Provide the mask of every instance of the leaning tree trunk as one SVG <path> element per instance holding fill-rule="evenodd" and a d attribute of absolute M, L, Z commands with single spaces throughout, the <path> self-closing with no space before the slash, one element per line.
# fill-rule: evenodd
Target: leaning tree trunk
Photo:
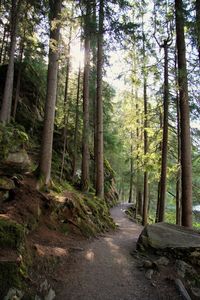
<path fill-rule="evenodd" d="M 175 0 L 176 26 L 176 33 L 178 56 L 178 76 L 179 88 L 180 110 L 180 118 L 181 140 L 181 157 L 182 179 L 182 226 L 192 227 L 192 175 L 191 152 L 190 127 L 190 116 L 188 96 L 188 86 L 187 77 L 186 58 L 185 41 L 184 28 L 184 20 L 183 5 L 182 0 Z"/>
<path fill-rule="evenodd" d="M 167 173 L 167 160 L 168 140 L 168 116 L 169 96 L 169 91 L 168 70 L 168 42 L 164 40 L 164 97 L 163 106 L 164 110 L 163 121 L 163 128 L 162 149 L 162 157 L 161 166 L 160 189 L 160 193 L 158 220 L 158 222 L 164 222 L 165 206 L 166 191 L 167 179 L 166 181 Z"/>
<path fill-rule="evenodd" d="M 53 141 L 54 120 L 55 114 L 55 109 L 57 90 L 57 85 L 58 63 L 58 57 L 59 59 L 58 49 L 55 50 L 55 45 L 53 48 L 50 46 L 49 51 L 48 78 L 47 76 L 47 91 L 45 107 L 44 127 L 43 128 L 42 142 L 39 168 L 40 174 L 43 178 L 45 185 L 49 185 L 51 176 L 52 149 Z M 50 24 L 54 19 L 59 19 L 61 12 L 62 0 L 50 0 Z M 51 45 L 52 40 L 57 47 L 59 41 L 60 31 L 60 27 L 59 23 L 55 29 L 51 27 L 50 36 L 50 45 Z"/>
<path fill-rule="evenodd" d="M 18 21 L 19 10 L 21 2 L 21 0 L 12 0 L 11 15 L 11 39 L 9 55 L 9 59 L 7 71 L 3 97 L 2 102 L 2 104 L 0 114 L 0 121 L 4 123 L 9 123 L 10 121 L 11 116 L 12 98 L 13 90 L 14 70 L 14 59 L 16 44 L 17 29 Z"/>
<path fill-rule="evenodd" d="M 90 66 L 90 24 L 91 12 L 90 1 L 89 1 L 87 2 L 86 3 L 86 14 L 84 22 L 85 22 L 84 26 L 85 28 L 84 32 L 85 38 L 85 50 L 84 67 L 83 88 L 83 123 L 82 144 L 82 170 L 81 183 L 82 191 L 88 191 L 89 187 L 90 176 L 89 175 L 89 162 L 90 158 L 89 151 L 89 88 Z"/>
<path fill-rule="evenodd" d="M 103 134 L 103 109 L 102 88 L 102 80 L 103 58 L 103 38 L 104 16 L 104 0 L 100 0 L 99 15 L 99 24 L 98 41 L 97 62 L 97 117 L 97 164 L 96 169 L 97 167 L 96 186 L 96 195 L 101 198 L 105 197 L 104 196 L 104 155 Z"/>

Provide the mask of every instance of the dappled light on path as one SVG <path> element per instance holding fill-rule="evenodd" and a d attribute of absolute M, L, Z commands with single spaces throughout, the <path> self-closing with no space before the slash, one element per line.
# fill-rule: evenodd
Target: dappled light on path
<path fill-rule="evenodd" d="M 86 253 L 85 257 L 88 261 L 93 262 L 95 256 L 93 251 L 90 249 L 86 252 Z"/>
<path fill-rule="evenodd" d="M 155 300 L 159 299 L 156 292 L 155 288 L 153 288 L 148 280 L 144 278 L 144 274 L 137 269 L 137 263 L 131 255 L 130 253 L 135 249 L 137 239 L 142 229 L 142 227 L 130 221 L 124 213 L 125 205 L 121 205 L 111 210 L 112 217 L 119 226 L 116 230 L 108 233 L 90 242 L 86 241 L 81 245 L 85 250 L 81 252 L 75 252 L 73 258 L 65 265 L 63 265 L 63 278 L 64 282 L 63 287 L 58 293 L 56 299 L 61 300 L 133 300 L 141 299 L 146 300 Z"/>

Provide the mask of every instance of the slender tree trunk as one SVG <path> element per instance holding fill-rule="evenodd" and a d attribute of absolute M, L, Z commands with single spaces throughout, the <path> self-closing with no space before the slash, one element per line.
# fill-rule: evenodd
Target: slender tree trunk
<path fill-rule="evenodd" d="M 133 201 L 133 156 L 132 158 L 133 152 L 133 132 L 131 132 L 131 147 L 130 152 L 131 156 L 130 161 L 130 182 L 129 197 L 129 203 L 132 203 Z"/>
<path fill-rule="evenodd" d="M 103 128 L 103 109 L 102 88 L 102 80 L 103 58 L 103 46 L 104 14 L 104 0 L 100 0 L 99 13 L 99 25 L 98 42 L 97 63 L 97 166 L 96 187 L 96 195 L 101 198 L 105 197 L 104 196 L 104 161 Z"/>
<path fill-rule="evenodd" d="M 45 107 L 44 127 L 43 128 L 42 142 L 40 159 L 40 163 L 39 167 L 40 173 L 43 177 L 45 185 L 49 185 L 51 176 L 52 149 L 53 141 L 54 120 L 55 114 L 55 109 L 57 89 L 58 60 L 59 56 L 58 49 L 52 49 L 50 46 L 49 51 L 49 61 L 48 68 L 47 87 L 47 91 Z M 50 6 L 50 24 L 54 19 L 59 19 L 61 12 L 62 0 L 49 0 Z M 60 26 L 58 23 L 57 27 L 50 30 L 50 45 L 51 41 L 55 41 L 57 46 L 59 42 L 60 30 Z"/>
<path fill-rule="evenodd" d="M 181 225 L 181 150 L 180 133 L 180 119 L 179 102 L 179 97 L 178 92 L 176 97 L 177 105 L 177 131 L 178 149 L 178 160 L 177 158 L 178 166 L 179 166 L 177 171 L 176 188 L 176 223 L 177 225 Z"/>
<path fill-rule="evenodd" d="M 3 59 L 3 52 L 5 43 L 7 28 L 6 24 L 4 27 L 2 42 L 1 44 L 0 55 L 0 65 L 2 63 Z"/>
<path fill-rule="evenodd" d="M 178 167 L 176 181 L 176 223 L 177 225 L 181 225 L 181 149 L 180 130 L 180 107 L 179 94 L 177 89 L 176 91 L 176 102 L 177 120 L 177 146 L 178 144 L 177 159 Z M 177 49 L 175 49 L 175 76 L 176 86 L 178 86 L 178 79 L 177 60 Z"/>
<path fill-rule="evenodd" d="M 0 122 L 7 123 L 11 122 L 10 121 L 11 115 L 12 99 L 13 89 L 14 69 L 14 58 L 16 43 L 17 29 L 18 21 L 18 17 L 21 1 L 22 0 L 12 0 L 11 17 L 11 40 L 9 56 L 9 60 L 8 67 L 6 75 L 6 78 L 2 103 L 0 114 Z"/>
<path fill-rule="evenodd" d="M 90 66 L 90 38 L 91 40 L 90 31 L 90 27 L 91 9 L 90 2 L 86 2 L 86 8 L 85 25 L 84 23 L 85 28 L 84 32 L 85 38 L 85 46 L 84 44 L 85 50 L 84 67 L 83 88 L 83 123 L 82 144 L 82 175 L 81 179 L 82 191 L 88 191 L 89 187 L 90 176 L 89 175 L 89 163 L 90 159 L 89 148 L 89 88 Z"/>
<path fill-rule="evenodd" d="M 142 206 L 143 206 L 142 200 L 142 196 L 140 184 L 140 179 L 139 162 L 139 141 L 141 137 L 140 133 L 139 135 L 140 117 L 140 113 L 138 107 L 138 99 L 137 88 L 136 91 L 136 96 L 135 94 L 136 102 L 136 106 L 137 122 L 136 133 L 136 137 L 137 145 L 136 143 L 137 151 L 136 163 L 137 165 L 137 176 L 136 193 L 136 217 L 139 213 L 140 216 L 142 216 L 142 212 L 143 210 Z"/>
<path fill-rule="evenodd" d="M 178 56 L 178 76 L 179 88 L 180 110 L 180 118 L 181 140 L 181 156 L 182 178 L 182 225 L 188 227 L 192 227 L 192 175 L 191 152 L 190 127 L 190 115 L 188 97 L 188 84 L 187 79 L 186 56 L 185 44 L 184 27 L 184 22 L 183 5 L 182 0 L 175 0 L 176 26 L 176 33 Z"/>
<path fill-rule="evenodd" d="M 142 28 L 143 34 L 142 32 L 143 38 L 143 83 L 143 87 L 144 107 L 144 156 L 146 156 L 148 151 L 148 136 L 147 132 L 148 120 L 147 122 L 148 112 L 147 93 L 147 80 L 146 61 L 146 54 L 145 39 L 144 28 L 143 14 L 142 17 Z M 146 169 L 146 162 L 145 165 L 143 188 L 143 217 L 142 224 L 144 227 L 147 223 L 148 215 L 148 173 Z"/>
<path fill-rule="evenodd" d="M 9 34 L 7 31 L 5 40 L 4 53 L 1 55 L 3 56 L 2 63 L 3 65 L 6 64 L 8 53 L 8 47 L 9 49 L 8 44 Z"/>
<path fill-rule="evenodd" d="M 64 169 L 65 165 L 65 159 L 67 144 L 67 106 L 68 98 L 69 82 L 70 64 L 71 45 L 72 33 L 72 27 L 71 25 L 70 29 L 68 46 L 67 53 L 67 60 L 66 69 L 65 84 L 64 103 L 63 107 L 64 109 L 64 119 L 63 138 L 63 143 L 62 160 L 61 165 L 60 180 L 62 180 L 63 176 Z"/>
<path fill-rule="evenodd" d="M 148 150 L 148 143 L 147 126 L 147 113 L 148 115 L 147 106 L 147 88 L 146 73 L 144 76 L 144 155 L 146 155 Z M 148 212 L 148 173 L 145 169 L 144 176 L 144 187 L 143 206 L 143 217 L 142 224 L 145 226 L 147 224 Z"/>
<path fill-rule="evenodd" d="M 12 116 L 15 121 L 16 114 L 17 108 L 17 107 L 19 100 L 20 93 L 21 79 L 22 68 L 22 64 L 24 49 L 24 41 L 22 38 L 21 43 L 19 59 L 19 67 L 18 71 L 17 80 L 16 90 L 14 102 Z"/>
<path fill-rule="evenodd" d="M 156 213 L 155 222 L 157 223 L 159 218 L 160 204 L 160 178 L 158 183 L 157 198 L 157 204 Z M 160 107 L 159 117 L 160 123 L 160 130 L 162 130 L 163 126 L 163 122 L 162 111 Z M 160 142 L 160 153 L 162 153 L 162 142 Z M 160 166 L 161 164 L 161 160 L 159 160 Z"/>
<path fill-rule="evenodd" d="M 165 39 L 164 44 L 164 99 L 163 108 L 164 106 L 163 124 L 163 128 L 162 149 L 162 158 L 161 167 L 160 188 L 160 194 L 159 207 L 158 222 L 162 222 L 164 221 L 166 194 L 167 179 L 166 181 L 167 175 L 167 161 L 168 141 L 168 116 L 169 96 L 169 91 L 168 70 L 168 43 Z"/>
<path fill-rule="evenodd" d="M 196 0 L 196 26 L 197 40 L 197 44 L 199 59 L 199 65 L 200 63 L 200 0 Z"/>
<path fill-rule="evenodd" d="M 80 92 L 80 88 L 81 72 L 81 68 L 79 65 L 78 79 L 77 84 L 77 88 L 76 105 L 76 110 L 75 123 L 74 140 L 74 151 L 73 156 L 72 171 L 72 175 L 73 181 L 74 181 L 76 173 L 76 169 L 77 153 L 77 147 L 78 133 L 79 115 L 79 108 Z"/>

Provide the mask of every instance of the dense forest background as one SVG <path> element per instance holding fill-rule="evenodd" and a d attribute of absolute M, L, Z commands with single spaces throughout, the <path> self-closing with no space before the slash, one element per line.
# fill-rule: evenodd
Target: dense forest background
<path fill-rule="evenodd" d="M 100 198 L 133 202 L 136 206 L 136 213 L 143 223 L 165 220 L 186 226 L 192 226 L 192 201 L 194 206 L 199 205 L 200 185 L 199 173 L 200 169 L 199 85 L 200 79 L 200 1 L 174 0 L 162 1 L 133 1 L 129 0 L 105 1 L 18 0 L 6 1 L 1 0 L 0 5 L 0 156 L 2 163 L 19 153 L 18 160 L 31 160 L 31 170 L 38 177 L 38 187 L 47 190 L 53 186 L 57 188 L 71 184 L 85 193 L 91 193 Z M 193 218 L 193 225 L 198 226 L 198 219 Z M 13 176 L 16 172 L 12 169 L 9 174 Z"/>

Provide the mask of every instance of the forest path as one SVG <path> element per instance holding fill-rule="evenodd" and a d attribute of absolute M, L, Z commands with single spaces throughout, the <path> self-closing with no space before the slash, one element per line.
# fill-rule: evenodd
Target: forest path
<path fill-rule="evenodd" d="M 137 239 L 142 229 L 142 227 L 130 221 L 124 213 L 125 205 L 119 205 L 111 210 L 112 217 L 119 226 L 117 230 L 92 241 L 82 241 L 81 245 L 84 250 L 73 252 L 73 258 L 67 263 L 63 263 L 63 286 L 58 289 L 56 299 L 59 300 L 133 300 L 141 299 L 139 300 L 176 299 L 174 298 L 168 298 L 164 292 L 165 296 L 159 297 L 159 293 L 158 289 L 152 286 L 150 281 L 144 277 L 144 272 L 139 271 L 137 267 L 137 260 L 129 254 L 135 249 Z"/>

